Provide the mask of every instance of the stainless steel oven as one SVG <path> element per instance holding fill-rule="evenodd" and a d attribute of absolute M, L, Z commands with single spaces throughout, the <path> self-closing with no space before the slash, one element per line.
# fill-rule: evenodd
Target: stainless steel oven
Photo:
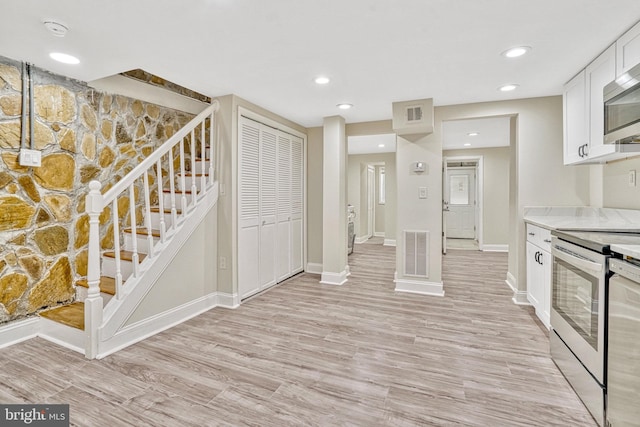
<path fill-rule="evenodd" d="M 606 284 L 609 274 L 607 265 L 608 255 L 593 251 L 553 236 L 552 241 L 553 271 L 551 311 L 550 315 L 552 330 L 550 334 L 550 345 L 552 357 L 587 408 L 600 425 L 604 425 L 605 385 L 605 358 Z"/>

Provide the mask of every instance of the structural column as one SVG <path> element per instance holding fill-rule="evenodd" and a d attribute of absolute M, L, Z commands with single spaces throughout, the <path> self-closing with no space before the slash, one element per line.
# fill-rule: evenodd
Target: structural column
<path fill-rule="evenodd" d="M 323 136 L 323 205 L 323 269 L 320 284 L 343 285 L 347 280 L 348 273 L 347 256 L 347 244 L 346 169 L 347 155 L 345 129 L 345 119 L 339 116 L 324 117 Z"/>

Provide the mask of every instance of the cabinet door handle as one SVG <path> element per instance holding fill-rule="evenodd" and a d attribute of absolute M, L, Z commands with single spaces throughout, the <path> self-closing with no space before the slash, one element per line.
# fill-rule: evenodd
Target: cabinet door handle
<path fill-rule="evenodd" d="M 531 232 L 529 232 L 528 235 L 531 236 L 535 236 L 535 233 Z"/>
<path fill-rule="evenodd" d="M 534 255 L 534 260 L 538 263 L 539 263 L 539 259 L 538 259 L 540 252 L 536 251 L 536 253 Z"/>
<path fill-rule="evenodd" d="M 551 240 L 549 239 L 544 239 L 544 242 L 547 243 L 551 243 Z"/>
<path fill-rule="evenodd" d="M 581 159 L 583 156 L 583 148 L 584 146 L 582 145 L 578 147 L 578 155 Z"/>

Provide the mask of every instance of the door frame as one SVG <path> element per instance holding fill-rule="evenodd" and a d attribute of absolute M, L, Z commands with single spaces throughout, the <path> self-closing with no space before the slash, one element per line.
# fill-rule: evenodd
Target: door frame
<path fill-rule="evenodd" d="M 367 164 L 367 184 L 366 188 L 367 200 L 367 239 L 372 238 L 375 234 L 375 218 L 376 196 L 376 181 L 375 166 L 371 164 Z"/>
<path fill-rule="evenodd" d="M 448 162 L 476 162 L 476 197 L 477 207 L 475 215 L 477 237 L 479 250 L 483 251 L 483 194 L 484 168 L 482 155 L 471 155 L 467 156 L 457 156 L 443 157 L 443 190 L 447 185 L 447 178 Z M 443 240 L 446 239 L 446 226 L 444 204 L 446 200 L 444 197 L 445 193 L 443 191 L 443 213 L 442 218 L 443 236 Z M 444 242 L 443 251 L 446 255 L 446 242 Z"/>

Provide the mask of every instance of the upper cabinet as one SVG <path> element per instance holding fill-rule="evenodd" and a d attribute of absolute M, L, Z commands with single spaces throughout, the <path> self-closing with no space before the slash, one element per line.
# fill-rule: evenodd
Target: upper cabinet
<path fill-rule="evenodd" d="M 616 68 L 616 77 L 628 71 L 634 66 L 640 63 L 640 22 L 639 22 L 621 37 L 616 43 L 616 53 L 617 57 Z"/>
<path fill-rule="evenodd" d="M 629 69 L 640 62 L 640 23 L 638 23 L 564 86 L 563 94 L 564 132 L 564 164 L 602 163 L 608 161 L 636 155 L 640 155 L 640 144 L 604 144 L 604 100 L 603 93 L 604 87 Z"/>

